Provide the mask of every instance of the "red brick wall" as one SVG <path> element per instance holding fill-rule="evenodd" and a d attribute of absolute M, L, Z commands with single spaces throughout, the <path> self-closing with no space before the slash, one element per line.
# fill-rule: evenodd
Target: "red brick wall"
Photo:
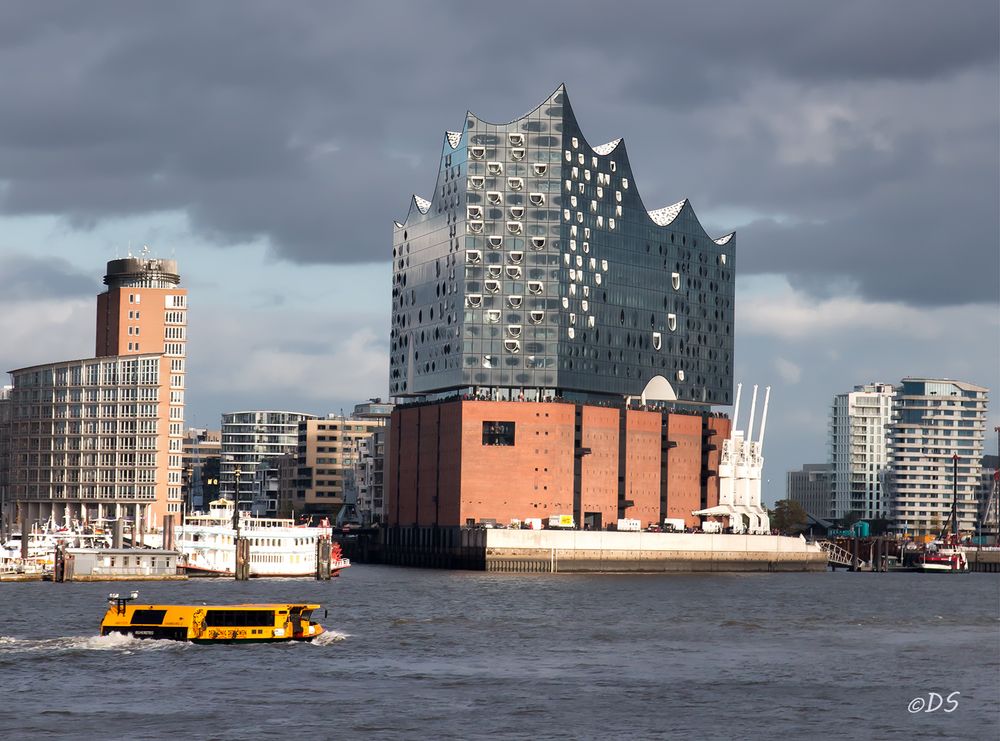
<path fill-rule="evenodd" d="M 393 457 L 392 474 L 390 484 L 390 505 L 388 517 L 390 525 L 411 526 L 417 522 L 418 482 L 417 478 L 418 462 L 418 408 L 408 409 L 395 409 L 392 415 L 392 433 L 391 438 L 396 444 L 391 453 Z"/>
<path fill-rule="evenodd" d="M 389 525 L 454 526 L 491 519 L 503 524 L 515 519 L 573 513 L 573 479 L 576 409 L 573 404 L 524 402 L 456 401 L 394 410 L 389 445 L 387 516 Z M 647 524 L 659 520 L 661 480 L 661 417 L 658 412 L 626 411 L 625 469 L 619 473 L 619 409 L 583 405 L 581 409 L 581 445 L 592 451 L 581 459 L 581 496 L 583 512 L 601 512 L 603 526 L 615 522 L 618 515 L 618 476 L 623 475 L 626 497 L 635 503 L 624 515 Z M 683 518 L 688 525 L 699 524 L 690 512 L 701 508 L 702 416 L 669 413 L 666 426 L 668 438 L 678 444 L 666 453 L 667 517 Z M 515 445 L 509 446 L 482 445 L 482 430 L 484 421 L 506 421 L 515 423 Z M 720 431 L 709 439 L 718 446 L 729 431 L 729 419 L 709 418 L 708 424 Z M 707 485 L 710 506 L 718 501 L 718 479 L 713 475 Z M 717 471 L 719 450 L 708 452 L 709 467 Z"/>
<path fill-rule="evenodd" d="M 660 499 L 661 413 L 655 412 L 628 410 L 626 414 L 626 438 L 627 444 L 625 458 L 625 498 L 635 503 L 625 511 L 626 518 L 642 520 L 643 526 L 659 521 Z"/>
<path fill-rule="evenodd" d="M 416 411 L 419 417 L 419 429 L 420 443 L 419 458 L 417 462 L 419 488 L 417 506 L 417 524 L 423 526 L 435 525 L 439 495 L 438 442 L 440 436 L 439 423 L 442 405 L 419 407 Z"/>
<path fill-rule="evenodd" d="M 707 499 L 706 508 L 718 505 L 719 499 L 719 486 L 718 471 L 723 442 L 730 435 L 731 420 L 727 418 L 715 417 L 709 417 L 707 421 L 708 428 L 716 431 L 716 434 L 706 438 L 706 444 L 714 445 L 716 449 L 707 451 L 707 467 L 709 471 L 714 472 L 707 480 Z"/>
<path fill-rule="evenodd" d="M 525 402 L 463 401 L 462 413 L 461 521 L 491 519 L 504 524 L 515 518 L 544 517 L 554 514 L 573 514 L 573 465 L 575 409 L 571 404 Z M 509 421 L 515 423 L 515 444 L 511 446 L 482 445 L 483 421 Z"/>
<path fill-rule="evenodd" d="M 667 452 L 667 518 L 684 518 L 686 525 L 692 526 L 699 524 L 699 519 L 690 513 L 701 508 L 701 464 L 702 418 L 695 415 L 669 414 L 667 421 L 668 439 L 678 444 Z"/>
<path fill-rule="evenodd" d="M 581 413 L 581 447 L 590 448 L 592 453 L 581 458 L 581 490 L 582 512 L 601 512 L 602 527 L 617 521 L 618 511 L 619 418 L 619 409 L 591 406 L 583 406 Z"/>
<path fill-rule="evenodd" d="M 462 524 L 460 495 L 462 462 L 462 437 L 461 433 L 462 415 L 462 405 L 457 403 L 440 404 L 440 463 L 438 505 L 439 525 L 452 526 Z"/>

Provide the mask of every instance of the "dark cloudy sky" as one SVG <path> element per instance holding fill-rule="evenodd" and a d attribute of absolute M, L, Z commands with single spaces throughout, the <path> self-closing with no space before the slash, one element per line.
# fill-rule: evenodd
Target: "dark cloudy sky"
<path fill-rule="evenodd" d="M 220 412 L 241 408 L 293 408 L 325 414 L 386 391 L 391 221 L 405 215 L 410 194 L 430 195 L 444 129 L 460 129 L 466 109 L 497 122 L 521 116 L 563 81 L 590 142 L 625 136 L 644 202 L 651 208 L 688 196 L 711 234 L 738 230 L 737 377 L 774 386 L 766 449 L 767 498 L 781 495 L 785 469 L 826 458 L 826 420 L 832 395 L 869 380 L 897 382 L 903 375 L 949 376 L 1000 388 L 1000 220 L 1000 85 L 997 1 L 687 2 L 393 2 L 296 2 L 5 3 L 0 8 L 0 341 L 3 369 L 92 354 L 93 305 L 105 261 L 147 243 L 158 255 L 177 256 L 191 294 L 189 423 L 215 428 Z"/>

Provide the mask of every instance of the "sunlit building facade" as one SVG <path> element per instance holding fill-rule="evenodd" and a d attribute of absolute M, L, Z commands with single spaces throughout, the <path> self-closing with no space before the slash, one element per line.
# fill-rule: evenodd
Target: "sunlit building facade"
<path fill-rule="evenodd" d="M 818 516 L 840 519 L 853 512 L 860 520 L 887 517 L 889 505 L 885 482 L 888 471 L 888 436 L 893 414 L 894 386 L 885 382 L 855 386 L 853 391 L 835 395 L 832 406 L 829 429 L 830 481 L 827 512 Z"/>
<path fill-rule="evenodd" d="M 735 257 L 734 235 L 713 238 L 705 232 L 687 199 L 650 212 L 640 197 L 622 139 L 592 147 L 584 137 L 562 85 L 535 110 L 507 124 L 492 124 L 469 113 L 461 131 L 446 132 L 436 186 L 429 200 L 414 196 L 405 220 L 394 228 L 390 392 L 395 398 L 433 397 L 451 392 L 486 393 L 497 399 L 539 399 L 553 395 L 590 401 L 640 395 L 654 379 L 666 397 L 697 404 L 731 404 Z"/>
<path fill-rule="evenodd" d="M 600 528 L 630 517 L 651 525 L 669 517 L 697 524 L 693 511 L 718 504 L 718 450 L 730 431 L 729 419 L 711 413 L 711 405 L 732 405 L 735 235 L 708 236 L 687 199 L 649 211 L 640 196 L 622 139 L 592 147 L 578 125 L 563 85 L 533 110 L 509 123 L 493 124 L 469 112 L 460 130 L 445 133 L 437 180 L 430 198 L 412 197 L 406 218 L 394 224 L 390 392 L 398 403 L 389 432 L 386 521 L 391 527 L 454 527 L 483 522 L 572 514 L 577 526 Z"/>
<path fill-rule="evenodd" d="M 957 487 L 959 530 L 967 534 L 973 534 L 977 528 L 988 389 L 970 383 L 948 379 L 904 378 L 898 389 L 895 400 L 896 413 L 890 436 L 890 459 L 892 498 L 891 514 L 895 531 L 915 535 L 936 535 L 948 521 Z"/>
<path fill-rule="evenodd" d="M 17 508 L 17 518 L 33 522 L 50 520 L 62 524 L 120 517 L 139 518 L 146 527 L 159 527 L 165 514 L 180 516 L 182 509 L 182 446 L 184 423 L 186 363 L 187 291 L 181 287 L 176 261 L 141 256 L 109 261 L 104 281 L 109 288 L 97 297 L 96 357 L 43 364 L 11 371 L 9 466 L 9 494 Z"/>

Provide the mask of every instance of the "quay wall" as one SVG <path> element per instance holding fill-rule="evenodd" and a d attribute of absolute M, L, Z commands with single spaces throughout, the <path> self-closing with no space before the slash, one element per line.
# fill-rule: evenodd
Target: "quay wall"
<path fill-rule="evenodd" d="M 967 555 L 970 571 L 977 572 L 1000 573 L 1000 549 L 996 550 L 992 549 L 972 550 L 967 551 Z"/>
<path fill-rule="evenodd" d="M 827 564 L 826 554 L 800 537 L 599 531 L 456 528 L 384 528 L 377 543 L 370 543 L 363 549 L 347 546 L 346 555 L 362 561 L 411 566 L 511 572 L 560 572 L 564 573 L 661 572 L 825 571 Z"/>
<path fill-rule="evenodd" d="M 486 530 L 484 536 L 486 571 L 544 571 L 570 573 L 603 572 L 735 572 L 758 571 L 825 571 L 827 555 L 816 547 L 808 545 L 804 539 L 779 536 L 593 531 L 568 531 Z"/>

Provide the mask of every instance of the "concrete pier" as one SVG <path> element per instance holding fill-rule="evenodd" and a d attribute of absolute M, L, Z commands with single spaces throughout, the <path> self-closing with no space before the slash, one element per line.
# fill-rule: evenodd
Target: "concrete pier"
<path fill-rule="evenodd" d="M 825 571 L 827 557 L 819 548 L 808 545 L 804 539 L 778 536 L 650 533 L 566 531 L 488 530 L 480 532 L 484 537 L 486 571 L 540 571 L 570 573 L 605 572 L 676 572 Z"/>
<path fill-rule="evenodd" d="M 779 536 L 555 530 L 477 529 L 388 528 L 381 533 L 381 541 L 364 560 L 398 565 L 479 570 L 499 572 L 598 573 L 732 572 L 825 571 L 828 557 L 818 546 L 807 544 L 805 539 Z"/>

